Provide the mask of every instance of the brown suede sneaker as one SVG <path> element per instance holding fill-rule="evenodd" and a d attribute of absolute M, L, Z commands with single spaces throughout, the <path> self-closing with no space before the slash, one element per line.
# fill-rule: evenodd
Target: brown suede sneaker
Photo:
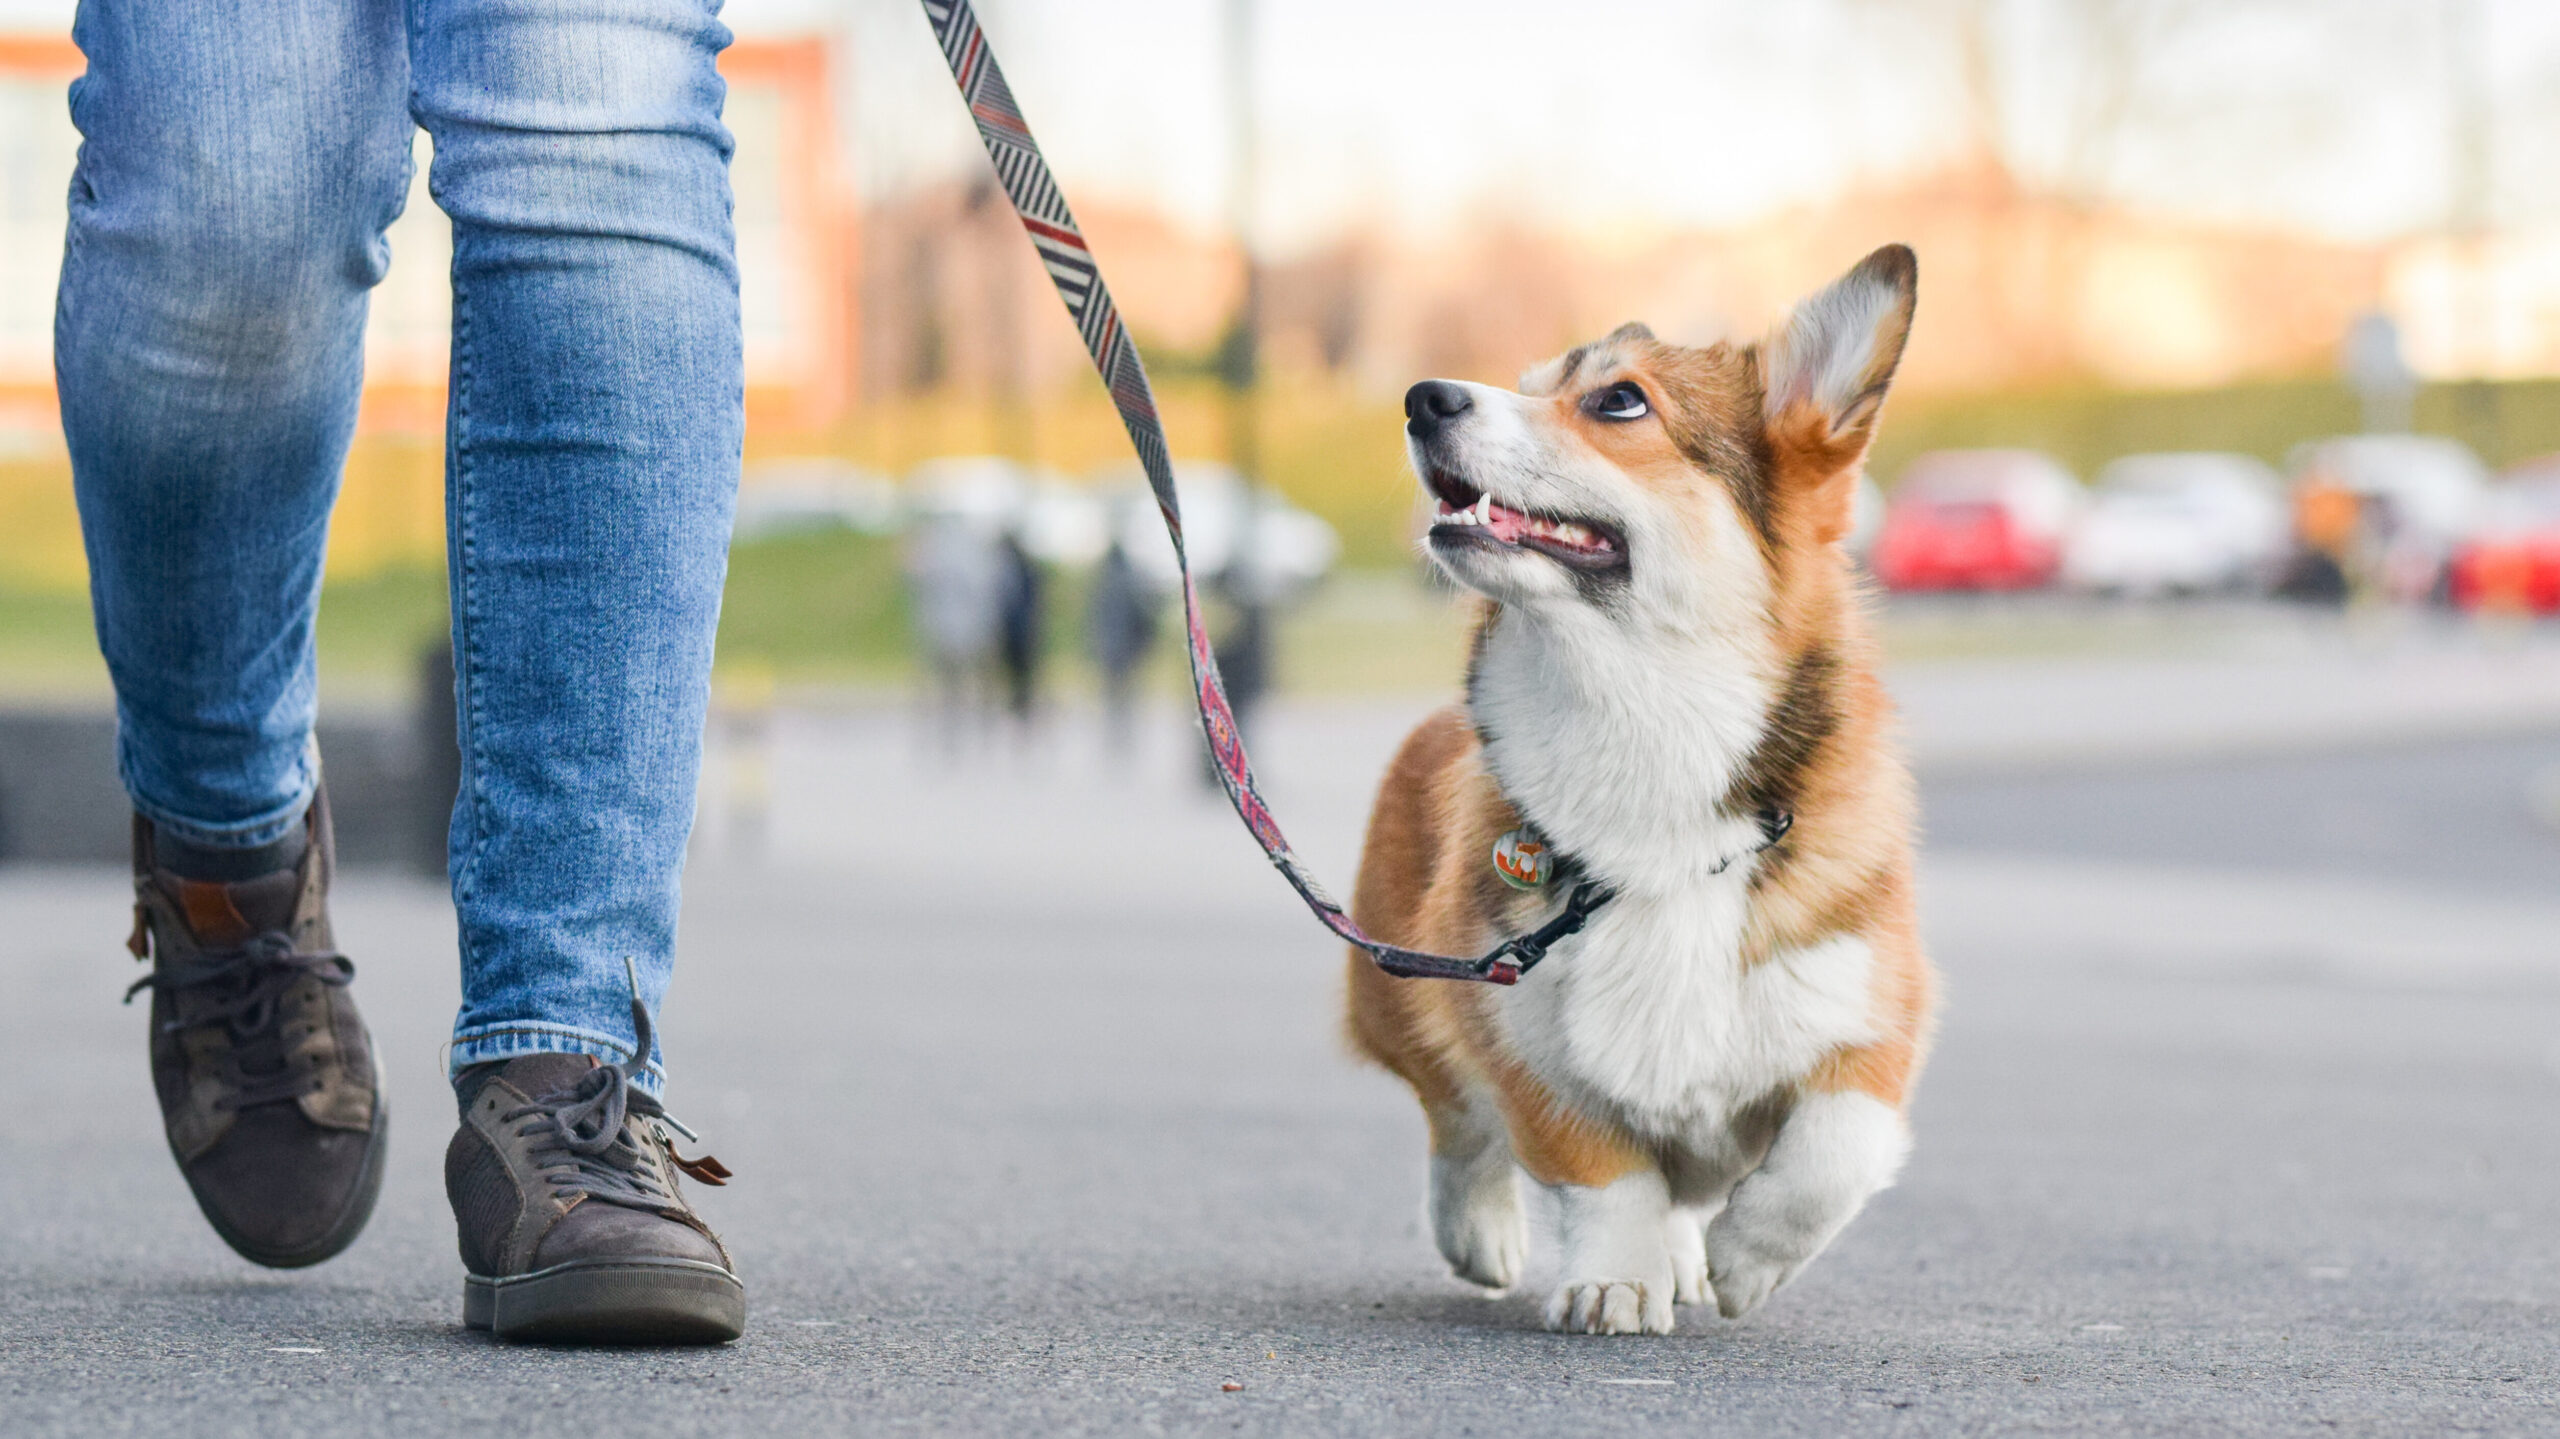
<path fill-rule="evenodd" d="M 606 1066 L 584 1055 L 538 1054 L 467 1070 L 457 1087 L 463 1121 L 446 1154 L 446 1179 L 466 1271 L 464 1323 L 504 1339 L 576 1343 L 702 1344 L 732 1341 L 744 1331 L 745 1293 L 724 1246 L 684 1198 L 675 1171 L 716 1186 L 730 1176 L 715 1159 L 687 1160 L 676 1156 L 663 1107 L 631 1081 L 642 1060 Z M 650 1052 L 649 1018 L 634 1001 L 639 1055 Z"/>
<path fill-rule="evenodd" d="M 335 950 L 325 902 L 335 861 L 325 794 L 316 794 L 306 815 L 307 843 L 298 862 L 267 874 L 227 882 L 184 878 L 158 862 L 152 823 L 137 815 L 134 826 L 135 926 L 127 947 L 155 968 L 126 995 L 152 990 L 150 1058 L 169 1145 L 203 1214 L 230 1247 L 253 1262 L 282 1269 L 316 1264 L 344 1250 L 368 1221 L 379 1193 L 387 1125 L 368 1033 L 348 989 L 354 965 Z"/>

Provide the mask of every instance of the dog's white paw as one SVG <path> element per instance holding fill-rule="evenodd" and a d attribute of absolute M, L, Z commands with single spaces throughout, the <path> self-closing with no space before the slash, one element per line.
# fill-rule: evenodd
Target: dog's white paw
<path fill-rule="evenodd" d="M 1545 1325 L 1551 1331 L 1600 1335 L 1673 1332 L 1674 1320 L 1672 1297 L 1663 1286 L 1638 1280 L 1583 1279 L 1566 1282 L 1554 1291 L 1545 1307 Z"/>
<path fill-rule="evenodd" d="M 1675 1212 L 1662 1174 L 1650 1169 L 1628 1173 L 1604 1186 L 1556 1186 L 1563 1253 L 1563 1281 L 1545 1308 L 1548 1329 L 1591 1334 L 1671 1333 L 1677 1282 L 1669 1244 Z"/>
<path fill-rule="evenodd" d="M 1528 1243 L 1526 1216 L 1507 1150 L 1463 1160 L 1434 1156 L 1431 1163 L 1430 1213 L 1436 1244 L 1457 1277 L 1497 1292 L 1508 1291 L 1517 1281 L 1525 1265 Z"/>
<path fill-rule="evenodd" d="M 1666 1234 L 1674 1274 L 1674 1302 L 1683 1305 L 1701 1305 L 1712 1302 L 1713 1292 L 1709 1286 L 1709 1268 L 1702 1229 L 1695 1214 L 1687 1210 L 1674 1210 L 1669 1218 Z"/>
<path fill-rule="evenodd" d="M 1908 1130 L 1898 1111 L 1862 1092 L 1812 1094 L 1803 1098 L 1783 1125 L 1760 1169 L 1743 1179 L 1706 1231 L 1711 1283 L 1722 1315 L 1734 1319 L 1750 1313 L 1819 1254 L 1858 1212 L 1870 1196 L 1890 1184 L 1909 1148 Z"/>
<path fill-rule="evenodd" d="M 1712 1260 L 1708 1277 L 1719 1312 L 1727 1319 L 1736 1319 L 1751 1313 L 1801 1268 L 1808 1256 L 1780 1254 L 1756 1242 L 1738 1225 L 1728 1225 L 1722 1217 L 1709 1231 L 1708 1245 Z"/>

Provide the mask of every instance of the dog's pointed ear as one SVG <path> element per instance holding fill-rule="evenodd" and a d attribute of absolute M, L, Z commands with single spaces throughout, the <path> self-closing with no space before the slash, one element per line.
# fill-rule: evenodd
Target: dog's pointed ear
<path fill-rule="evenodd" d="M 1760 346 L 1764 422 L 1782 508 L 1819 543 L 1835 543 L 1848 533 L 1853 521 L 1855 477 L 1874 433 L 1879 412 L 1909 337 L 1916 299 L 1916 256 L 1898 243 L 1877 250 L 1829 287 L 1801 302 L 1784 325 Z"/>
<path fill-rule="evenodd" d="M 1789 449 L 1829 470 L 1862 457 L 1910 333 L 1916 298 L 1916 256 L 1906 245 L 1894 244 L 1877 250 L 1829 287 L 1799 303 L 1787 322 L 1762 345 L 1764 417 L 1771 439 L 1783 457 Z"/>

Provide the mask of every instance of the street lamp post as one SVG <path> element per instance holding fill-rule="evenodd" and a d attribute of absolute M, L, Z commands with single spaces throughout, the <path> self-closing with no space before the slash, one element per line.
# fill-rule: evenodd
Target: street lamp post
<path fill-rule="evenodd" d="M 1230 222 L 1242 264 L 1242 294 L 1219 357 L 1219 374 L 1225 391 L 1228 456 L 1242 486 L 1235 540 L 1220 585 L 1234 611 L 1234 621 L 1221 648 L 1230 701 L 1240 725 L 1246 725 L 1269 683 L 1274 661 L 1267 577 L 1262 573 L 1259 522 L 1265 499 L 1260 441 L 1261 343 L 1263 276 L 1257 240 L 1258 122 L 1254 56 L 1256 0 L 1227 0 L 1225 34 L 1230 116 Z"/>

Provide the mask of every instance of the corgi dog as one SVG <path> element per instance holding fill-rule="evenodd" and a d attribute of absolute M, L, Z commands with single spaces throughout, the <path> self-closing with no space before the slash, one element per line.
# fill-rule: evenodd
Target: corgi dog
<path fill-rule="evenodd" d="M 1561 1278 L 1543 1306 L 1548 1328 L 1589 1334 L 1669 1333 L 1679 1302 L 1745 1316 L 1809 1263 L 1897 1173 L 1910 1146 L 1905 1110 L 1931 1035 L 1935 983 L 1917 931 L 1913 891 L 1915 797 L 1845 539 L 1865 455 L 1913 320 L 1917 262 L 1905 246 L 1874 252 L 1757 344 L 1681 348 L 1633 323 L 1526 372 L 1517 391 L 1432 379 L 1407 393 L 1409 459 L 1437 507 L 1424 546 L 1437 568 L 1482 599 L 1461 702 L 1422 722 L 1389 765 L 1369 821 L 1352 913 L 1369 934 L 1411 948 L 1470 955 L 1554 917 L 1581 883 L 1600 885 L 1609 898 L 1514 987 L 1390 977 L 1352 953 L 1346 1023 L 1354 1048 L 1405 1080 L 1424 1108 L 1429 1134 L 1429 1217 L 1439 1251 L 1460 1278 L 1503 1292 L 1523 1275 L 1527 1230 L 1516 1170 L 1548 1189 L 1561 1217 Z"/>

